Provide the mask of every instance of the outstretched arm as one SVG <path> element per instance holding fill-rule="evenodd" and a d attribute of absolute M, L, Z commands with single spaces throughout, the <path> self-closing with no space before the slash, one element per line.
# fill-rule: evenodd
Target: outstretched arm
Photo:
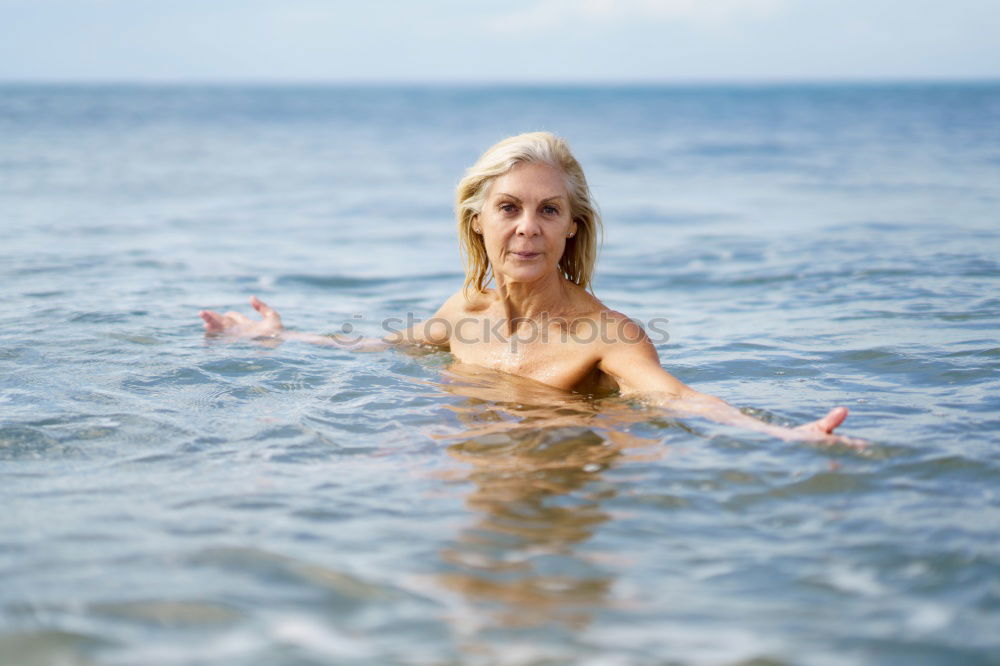
<path fill-rule="evenodd" d="M 636 324 L 629 322 L 624 325 L 635 329 L 625 331 L 621 339 L 609 344 L 602 357 L 599 368 L 616 379 L 623 395 L 640 395 L 671 411 L 684 415 L 700 416 L 720 423 L 742 427 L 774 436 L 784 440 L 814 441 L 829 444 L 844 444 L 857 447 L 864 446 L 866 442 L 833 433 L 847 417 L 848 411 L 846 407 L 835 407 L 818 420 L 793 428 L 770 424 L 749 416 L 717 397 L 702 393 L 684 384 L 661 367 L 656 349 Z"/>
<path fill-rule="evenodd" d="M 204 310 L 199 313 L 204 322 L 206 334 L 244 338 L 254 338 L 278 341 L 295 340 L 325 346 L 330 346 L 361 351 L 375 351 L 383 349 L 388 346 L 384 341 L 368 338 L 344 338 L 291 331 L 284 328 L 279 313 L 255 296 L 251 296 L 250 304 L 261 316 L 261 320 L 253 320 L 243 314 L 233 311 L 222 314 L 209 310 Z"/>
<path fill-rule="evenodd" d="M 433 346 L 447 348 L 449 344 L 450 320 L 461 307 L 461 291 L 451 297 L 431 318 L 400 331 L 392 331 L 382 339 L 357 337 L 320 335 L 287 330 L 283 326 L 280 315 L 272 308 L 255 296 L 251 296 L 250 304 L 261 316 L 261 320 L 254 320 L 238 312 L 230 311 L 224 314 L 209 310 L 203 310 L 199 314 L 204 321 L 206 334 L 233 337 L 263 339 L 279 342 L 289 340 L 300 341 L 323 346 L 330 346 L 360 351 L 380 351 L 392 346 Z"/>

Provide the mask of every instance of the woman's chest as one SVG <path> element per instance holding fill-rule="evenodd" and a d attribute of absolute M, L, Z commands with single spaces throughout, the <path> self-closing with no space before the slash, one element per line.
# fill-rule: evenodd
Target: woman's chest
<path fill-rule="evenodd" d="M 595 348 L 550 331 L 533 331 L 523 329 L 510 336 L 505 330 L 486 338 L 466 339 L 462 336 L 453 336 L 451 343 L 451 352 L 461 363 L 472 364 L 531 379 L 567 390 L 572 390 L 591 378 L 599 361 Z"/>

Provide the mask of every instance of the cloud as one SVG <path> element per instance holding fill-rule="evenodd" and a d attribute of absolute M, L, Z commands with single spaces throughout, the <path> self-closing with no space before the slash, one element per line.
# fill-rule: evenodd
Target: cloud
<path fill-rule="evenodd" d="M 775 14 L 782 8 L 786 0 L 538 0 L 524 9 L 498 16 L 491 22 L 495 29 L 504 30 L 515 28 L 548 28 L 575 21 L 597 24 L 611 22 L 627 22 L 637 20 L 671 22 L 717 23 L 747 17 L 763 17 Z"/>

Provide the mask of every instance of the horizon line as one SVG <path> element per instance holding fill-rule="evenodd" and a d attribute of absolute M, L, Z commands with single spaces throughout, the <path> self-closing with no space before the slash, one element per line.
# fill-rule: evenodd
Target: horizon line
<path fill-rule="evenodd" d="M 647 79 L 554 79 L 550 80 L 502 79 L 488 81 L 464 79 L 394 79 L 390 78 L 352 79 L 310 79 L 253 77 L 203 78 L 174 78 L 150 79 L 102 77 L 68 79 L 49 77 L 0 78 L 0 86 L 24 85 L 75 86 L 131 86 L 138 87 L 177 86 L 195 86 L 333 87 L 492 88 L 514 87 L 533 88 L 544 87 L 567 88 L 593 87 L 616 88 L 665 87 L 708 87 L 721 86 L 744 87 L 855 85 L 861 86 L 943 84 L 1000 84 L 1000 75 L 992 76 L 903 76 L 869 77 L 779 77 L 734 78 L 718 77 Z"/>

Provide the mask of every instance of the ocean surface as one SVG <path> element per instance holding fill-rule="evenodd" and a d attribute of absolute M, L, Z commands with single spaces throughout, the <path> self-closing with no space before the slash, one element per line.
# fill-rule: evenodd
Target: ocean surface
<path fill-rule="evenodd" d="M 1000 83 L 648 87 L 0 86 L 0 663 L 7 665 L 636 665 L 803 666 L 1000 665 Z M 205 338 L 198 310 L 247 311 L 252 293 L 272 304 L 295 331 L 380 335 L 387 318 L 428 317 L 463 281 L 451 209 L 454 185 L 483 150 L 506 135 L 542 129 L 567 137 L 587 172 L 607 227 L 594 289 L 603 302 L 642 321 L 669 320 L 656 340 L 663 364 L 682 380 L 775 423 L 802 423 L 841 403 L 852 410 L 842 432 L 871 442 L 865 449 L 786 442 L 697 419 L 681 419 L 622 399 L 551 393 L 493 372 L 456 373 L 448 353 L 373 352 Z"/>

